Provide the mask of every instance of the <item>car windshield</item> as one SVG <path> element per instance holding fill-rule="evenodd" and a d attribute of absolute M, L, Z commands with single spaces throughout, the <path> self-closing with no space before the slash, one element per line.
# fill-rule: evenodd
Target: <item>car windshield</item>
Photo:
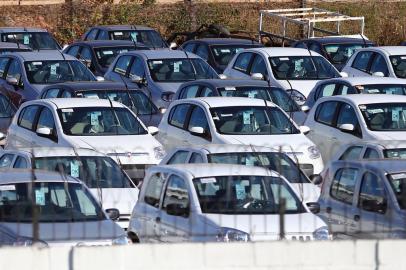
<path fill-rule="evenodd" d="M 131 188 L 135 187 L 131 183 L 129 178 L 125 175 L 117 163 L 109 157 L 87 156 L 58 156 L 56 157 L 36 157 L 34 160 L 34 165 L 36 169 L 40 169 L 61 172 L 81 180 L 90 188 Z"/>
<path fill-rule="evenodd" d="M 406 159 L 406 148 L 398 148 L 394 149 L 387 149 L 383 150 L 383 154 L 385 158 L 392 159 Z"/>
<path fill-rule="evenodd" d="M 247 97 L 251 98 L 264 99 L 273 102 L 287 112 L 299 111 L 299 108 L 297 104 L 289 95 L 286 91 L 280 88 L 268 87 L 244 86 L 240 87 L 226 87 L 218 89 L 221 96 L 230 97 Z"/>
<path fill-rule="evenodd" d="M 268 135 L 291 134 L 297 134 L 301 132 L 294 126 L 287 116 L 279 109 L 275 107 L 251 106 L 236 106 L 234 107 L 223 107 L 211 108 L 210 111 L 218 133 L 232 135 Z"/>
<path fill-rule="evenodd" d="M 372 94 L 388 94 L 405 95 L 406 93 L 406 85 L 398 84 L 373 84 L 369 85 L 359 85 L 355 86 L 361 93 Z"/>
<path fill-rule="evenodd" d="M 356 49 L 357 49 L 374 46 L 372 44 L 368 44 L 364 45 L 363 43 L 343 43 L 339 44 L 327 44 L 323 45 L 324 49 L 326 52 L 330 61 L 334 64 L 345 64 L 350 57 L 352 56 Z"/>
<path fill-rule="evenodd" d="M 406 55 L 397 55 L 395 56 L 391 56 L 389 57 L 395 74 L 398 78 L 406 78 Z"/>
<path fill-rule="evenodd" d="M 122 31 L 111 31 L 110 34 L 113 40 L 127 40 L 134 41 L 138 43 L 142 43 L 146 46 L 150 48 L 165 48 L 167 47 L 160 34 L 153 30 L 126 30 Z"/>
<path fill-rule="evenodd" d="M 96 90 L 94 91 L 84 91 L 76 95 L 81 96 L 86 98 L 107 99 L 119 102 L 125 105 L 138 115 L 148 115 L 157 113 L 157 108 L 143 92 L 137 90 L 121 91 L 117 91 L 113 90 L 103 91 Z"/>
<path fill-rule="evenodd" d="M 276 79 L 283 80 L 318 80 L 332 78 L 336 77 L 340 77 L 339 73 L 335 69 L 328 61 L 323 58 L 319 56 L 286 56 L 282 57 L 271 57 L 270 62 L 272 69 L 272 71 Z"/>
<path fill-rule="evenodd" d="M 42 50 L 46 49 L 53 50 L 60 50 L 61 48 L 53 38 L 48 32 L 24 32 L 20 33 L 6 33 L 2 35 L 2 42 L 9 42 L 22 44 L 31 48 L 34 50 Z"/>
<path fill-rule="evenodd" d="M 402 173 L 389 174 L 388 177 L 389 182 L 392 189 L 396 197 L 396 199 L 401 209 L 406 209 L 406 172 L 400 172 Z"/>
<path fill-rule="evenodd" d="M 224 153 L 209 154 L 208 159 L 209 163 L 235 164 L 239 165 L 254 166 L 262 166 L 278 172 L 286 178 L 291 183 L 310 183 L 310 181 L 298 167 L 286 154 L 275 152 L 243 152 L 245 153 L 237 152 L 230 152 Z"/>
<path fill-rule="evenodd" d="M 219 176 L 203 178 L 195 178 L 193 182 L 199 201 L 202 213 L 213 214 L 278 214 L 281 206 L 281 199 L 284 198 L 286 203 L 285 208 L 285 214 L 295 214 L 307 212 L 299 200 L 297 196 L 287 184 L 280 177 L 264 176 Z"/>
<path fill-rule="evenodd" d="M 258 45 L 243 45 L 239 44 L 241 45 L 211 45 L 210 47 L 215 61 L 218 65 L 222 65 L 226 66 L 231 60 L 235 54 L 242 50 L 247 48 L 258 47 Z"/>
<path fill-rule="evenodd" d="M 76 60 L 56 60 L 54 61 L 42 60 L 37 61 L 25 62 L 25 68 L 27 75 L 28 81 L 33 84 L 50 84 L 63 82 L 70 81 L 96 81 L 94 76 L 80 61 Z"/>
<path fill-rule="evenodd" d="M 148 60 L 148 65 L 151 76 L 154 81 L 161 82 L 178 82 L 189 81 L 199 79 L 215 79 L 219 78 L 215 71 L 207 64 L 204 60 L 196 58 L 186 58 L 182 59 L 162 59 Z"/>
<path fill-rule="evenodd" d="M 130 51 L 135 50 L 135 46 L 125 46 L 127 47 L 122 46 L 120 47 L 117 46 L 113 47 L 109 47 L 95 48 L 94 50 L 97 58 L 97 62 L 98 62 L 100 66 L 107 68 L 109 67 L 116 57 L 118 55 L 122 53 Z"/>
<path fill-rule="evenodd" d="M 373 131 L 406 131 L 406 103 L 380 103 L 378 104 L 373 104 L 359 105 L 359 108 L 369 129 Z"/>
<path fill-rule="evenodd" d="M 76 222 L 95 221 L 107 219 L 101 209 L 84 185 L 80 183 L 62 182 L 36 182 L 32 190 L 32 182 L 27 183 L 18 183 L 14 184 L 0 185 L 0 221 L 5 222 L 32 223 L 33 206 L 37 207 L 38 219 L 39 222 Z"/>
<path fill-rule="evenodd" d="M 78 107 L 72 108 L 59 109 L 58 111 L 63 130 L 66 135 L 77 136 L 104 136 L 127 135 L 142 135 L 148 133 L 133 114 L 127 108 L 109 107 Z"/>

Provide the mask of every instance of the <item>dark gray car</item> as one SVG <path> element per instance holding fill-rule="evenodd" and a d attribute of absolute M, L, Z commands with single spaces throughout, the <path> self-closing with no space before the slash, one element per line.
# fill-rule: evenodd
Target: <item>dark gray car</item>
<path fill-rule="evenodd" d="M 406 238 L 406 160 L 369 160 L 367 161 L 336 161 L 331 163 L 323 177 L 323 181 L 321 193 L 319 200 L 320 208 L 320 215 L 329 226 L 332 233 L 338 238 Z"/>
<path fill-rule="evenodd" d="M 34 50 L 60 50 L 61 48 L 54 38 L 46 29 L 38 28 L 16 27 L 0 27 L 0 42 L 7 42 L 16 43 L 27 46 Z"/>

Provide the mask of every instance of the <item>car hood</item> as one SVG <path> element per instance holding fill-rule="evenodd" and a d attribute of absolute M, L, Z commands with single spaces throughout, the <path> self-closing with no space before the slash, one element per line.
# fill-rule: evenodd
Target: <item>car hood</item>
<path fill-rule="evenodd" d="M 98 199 L 101 204 L 103 209 L 115 208 L 119 210 L 120 215 L 131 215 L 132 210 L 138 199 L 139 192 L 138 188 L 104 188 L 100 189 L 94 188 L 89 188 L 94 197 Z"/>
<path fill-rule="evenodd" d="M 73 245 L 82 242 L 90 241 L 111 240 L 119 237 L 125 234 L 123 230 L 116 223 L 111 220 L 105 219 L 106 220 L 82 222 L 61 222 L 39 223 L 39 239 L 48 243 L 57 242 L 63 242 L 67 244 L 69 243 Z M 33 234 L 33 227 L 32 223 L 9 223 L 3 222 L 2 225 L 3 225 L 20 236 L 32 238 Z"/>
<path fill-rule="evenodd" d="M 290 90 L 291 88 L 290 83 L 292 85 L 292 89 L 298 90 L 301 94 L 302 93 L 306 98 L 319 80 L 290 80 L 289 79 L 290 85 L 287 80 L 278 80 L 279 84 L 286 90 Z"/>
<path fill-rule="evenodd" d="M 206 220 L 208 224 L 215 224 L 219 227 L 233 228 L 250 234 L 250 239 L 256 241 L 279 240 L 279 215 L 276 214 L 272 215 L 235 215 L 213 214 L 205 214 Z M 327 225 L 318 217 L 311 213 L 302 213 L 300 214 L 287 214 L 284 216 L 285 230 L 285 234 L 287 239 L 303 237 L 309 237 L 308 240 L 313 239 L 313 232 L 319 228 Z"/>
<path fill-rule="evenodd" d="M 406 136 L 406 131 L 388 132 L 378 132 L 374 131 L 371 133 L 374 138 L 374 139 L 381 140 L 405 140 Z"/>

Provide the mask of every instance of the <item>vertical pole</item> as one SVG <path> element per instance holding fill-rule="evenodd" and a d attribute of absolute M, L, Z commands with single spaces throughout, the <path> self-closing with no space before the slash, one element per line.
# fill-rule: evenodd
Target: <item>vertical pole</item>
<path fill-rule="evenodd" d="M 259 28 L 259 43 L 262 43 L 261 40 L 262 24 L 263 22 L 263 14 L 264 13 L 260 12 Z"/>
<path fill-rule="evenodd" d="M 190 18 L 190 27 L 191 31 L 195 31 L 197 28 L 197 23 L 196 8 L 195 1 L 193 0 L 184 0 L 184 5 L 185 3 L 186 10 Z"/>

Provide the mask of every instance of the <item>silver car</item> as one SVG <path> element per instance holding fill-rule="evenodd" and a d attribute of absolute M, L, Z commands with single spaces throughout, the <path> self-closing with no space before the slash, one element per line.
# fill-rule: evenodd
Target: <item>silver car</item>
<path fill-rule="evenodd" d="M 0 244 L 27 245 L 37 242 L 50 246 L 101 245 L 124 244 L 128 243 L 124 230 L 111 220 L 119 217 L 118 209 L 107 209 L 105 213 L 85 185 L 75 178 L 57 173 L 34 170 L 13 170 L 0 170 Z M 33 239 L 33 211 L 37 213 L 36 217 L 38 221 L 38 239 Z"/>

